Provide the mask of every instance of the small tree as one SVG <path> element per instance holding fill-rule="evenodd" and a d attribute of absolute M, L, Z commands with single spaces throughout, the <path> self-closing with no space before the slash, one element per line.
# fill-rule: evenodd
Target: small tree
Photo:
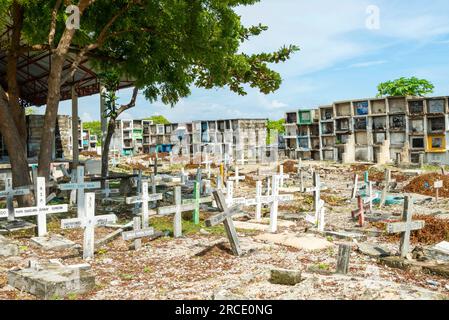
<path fill-rule="evenodd" d="M 378 85 L 378 97 L 393 96 L 424 96 L 433 93 L 434 87 L 432 83 L 427 80 L 423 79 L 419 79 L 415 77 L 408 78 L 402 77 L 402 78 L 391 81 L 384 82 Z"/>

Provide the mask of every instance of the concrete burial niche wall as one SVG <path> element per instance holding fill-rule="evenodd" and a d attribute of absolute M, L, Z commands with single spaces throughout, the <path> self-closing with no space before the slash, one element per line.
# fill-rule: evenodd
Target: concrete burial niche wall
<path fill-rule="evenodd" d="M 422 118 L 420 119 L 414 119 L 410 120 L 410 131 L 414 133 L 423 133 L 424 131 L 424 119 Z"/>
<path fill-rule="evenodd" d="M 427 145 L 426 152 L 439 153 L 445 153 L 446 151 L 446 147 L 447 143 L 445 135 L 429 135 L 427 138 Z"/>
<path fill-rule="evenodd" d="M 367 101 L 355 101 L 357 102 L 353 102 L 354 111 L 354 115 L 357 116 L 368 115 L 369 113 L 369 102 Z"/>
<path fill-rule="evenodd" d="M 419 114 L 423 114 L 425 110 L 424 105 L 424 100 L 417 100 L 415 101 L 410 101 L 408 102 L 408 106 L 409 114 L 414 115 Z"/>
<path fill-rule="evenodd" d="M 389 104 L 389 112 L 390 114 L 395 113 L 405 113 L 406 111 L 406 102 L 405 98 L 391 98 L 388 100 Z"/>
<path fill-rule="evenodd" d="M 350 116 L 352 115 L 351 110 L 351 103 L 349 102 L 345 102 L 347 103 L 339 103 L 335 104 L 336 114 L 337 117 Z"/>
<path fill-rule="evenodd" d="M 375 100 L 371 101 L 371 113 L 374 114 L 386 114 L 387 112 L 386 102 L 385 99 L 381 99 L 383 100 Z"/>
<path fill-rule="evenodd" d="M 367 145 L 368 143 L 368 136 L 366 132 L 356 132 L 355 135 L 355 144 L 358 145 Z"/>
<path fill-rule="evenodd" d="M 406 139 L 406 134 L 402 133 L 398 133 L 395 132 L 391 133 L 390 134 L 390 141 L 392 145 L 402 145 L 405 143 Z"/>
<path fill-rule="evenodd" d="M 386 130 L 387 128 L 387 117 L 385 116 L 381 116 L 379 117 L 373 117 L 373 130 L 379 130 L 377 131 Z"/>
<path fill-rule="evenodd" d="M 447 108 L 446 107 L 446 100 L 444 99 L 429 99 L 427 102 L 428 109 L 428 113 L 445 113 Z"/>
<path fill-rule="evenodd" d="M 365 162 L 370 161 L 369 156 L 369 147 L 364 147 L 356 146 L 355 149 L 355 160 L 357 161 L 361 161 Z"/>

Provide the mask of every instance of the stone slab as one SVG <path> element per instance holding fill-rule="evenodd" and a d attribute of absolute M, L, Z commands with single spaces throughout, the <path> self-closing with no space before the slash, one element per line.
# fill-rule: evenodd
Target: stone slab
<path fill-rule="evenodd" d="M 255 237 L 256 240 L 264 241 L 275 244 L 282 245 L 299 249 L 311 252 L 312 251 L 318 251 L 326 249 L 334 246 L 334 244 L 324 239 L 311 236 L 300 237 L 290 234 L 263 234 Z"/>
<path fill-rule="evenodd" d="M 263 224 L 257 223 L 253 223 L 241 221 L 234 221 L 234 225 L 236 229 L 250 230 L 261 231 L 267 231 L 269 230 L 269 226 Z"/>
<path fill-rule="evenodd" d="M 34 268 L 29 268 L 18 270 L 12 270 L 8 272 L 8 284 L 18 290 L 29 293 L 41 299 L 53 299 L 66 297 L 71 294 L 84 294 L 94 289 L 95 285 L 95 277 L 91 271 L 84 268 L 72 268 L 68 266 L 62 266 L 49 269 L 37 270 Z"/>
<path fill-rule="evenodd" d="M 34 229 L 37 227 L 36 225 L 25 221 L 19 220 L 18 220 L 11 222 L 7 222 L 7 221 L 0 224 L 0 234 L 7 234 L 22 231 Z"/>
<path fill-rule="evenodd" d="M 441 276 L 447 279 L 449 279 L 449 264 L 440 264 L 442 265 L 428 266 L 424 266 L 423 269 L 424 272 L 432 274 Z"/>
<path fill-rule="evenodd" d="M 276 269 L 275 269 L 271 269 L 270 281 L 273 285 L 274 284 L 286 285 L 293 286 L 301 282 L 301 271 L 299 270 Z"/>
<path fill-rule="evenodd" d="M 376 258 L 391 256 L 391 252 L 387 251 L 389 250 L 387 249 L 375 244 L 365 243 L 362 243 L 358 244 L 358 251 L 366 255 Z"/>
<path fill-rule="evenodd" d="M 78 245 L 74 242 L 59 235 L 50 235 L 52 236 L 38 237 L 34 237 L 30 239 L 32 244 L 41 248 L 46 251 L 56 251 L 70 249 Z"/>
<path fill-rule="evenodd" d="M 351 240 L 355 239 L 359 241 L 366 241 L 367 237 L 365 234 L 353 232 L 341 231 L 327 231 L 324 233 L 326 237 L 327 236 L 333 237 L 339 239 L 344 239 Z"/>
<path fill-rule="evenodd" d="M 19 247 L 6 238 L 0 235 L 0 257 L 6 257 L 17 256 L 19 253 Z"/>
<path fill-rule="evenodd" d="M 392 268 L 395 268 L 413 272 L 422 272 L 424 267 L 434 266 L 436 264 L 432 263 L 415 261 L 416 260 L 409 260 L 402 258 L 398 256 L 391 256 L 387 257 L 381 257 L 380 260 L 381 263 Z"/>

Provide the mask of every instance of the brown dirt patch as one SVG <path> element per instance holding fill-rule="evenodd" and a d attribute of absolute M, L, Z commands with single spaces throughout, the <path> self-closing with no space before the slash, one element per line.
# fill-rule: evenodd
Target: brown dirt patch
<path fill-rule="evenodd" d="M 449 198 L 449 176 L 444 176 L 440 174 L 434 173 L 429 174 L 421 175 L 413 179 L 404 189 L 406 192 L 419 194 L 429 196 L 435 196 L 437 191 L 433 188 L 435 181 L 442 180 L 443 182 L 443 187 L 439 191 L 439 197 Z"/>
<path fill-rule="evenodd" d="M 425 226 L 422 230 L 412 231 L 411 236 L 411 242 L 415 244 L 420 244 L 431 245 L 436 244 L 443 241 L 449 241 L 449 221 L 443 220 L 432 216 L 420 215 L 416 215 L 413 220 L 421 220 L 425 221 Z M 388 235 L 386 233 L 383 237 L 384 240 L 390 242 L 396 242 L 400 241 L 400 234 L 396 234 Z M 382 230 L 385 230 L 386 222 L 375 222 L 370 224 Z"/>

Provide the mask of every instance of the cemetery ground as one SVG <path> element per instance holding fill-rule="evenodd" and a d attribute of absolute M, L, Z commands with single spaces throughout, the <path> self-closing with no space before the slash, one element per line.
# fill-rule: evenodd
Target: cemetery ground
<path fill-rule="evenodd" d="M 141 249 L 131 251 L 132 241 L 126 241 L 118 236 L 96 248 L 94 260 L 87 260 L 95 277 L 95 286 L 87 293 L 69 295 L 63 298 L 71 300 L 94 299 L 342 299 L 449 299 L 449 253 L 435 252 L 433 247 L 443 241 L 449 241 L 449 191 L 449 181 L 440 192 L 440 199 L 435 201 L 433 188 L 434 180 L 449 178 L 440 174 L 440 169 L 431 167 L 417 170 L 390 168 L 395 182 L 388 192 L 391 202 L 380 209 L 374 202 L 372 214 L 366 214 L 363 228 L 350 214 L 357 209 L 357 199 L 351 199 L 353 178 L 355 173 L 359 174 L 359 185 L 364 187 L 363 172 L 368 171 L 374 194 L 381 194 L 385 167 L 369 165 L 342 165 L 324 162 L 307 162 L 303 161 L 303 184 L 308 188 L 313 186 L 312 169 L 319 173 L 322 185 L 321 198 L 325 204 L 325 229 L 321 232 L 304 218 L 314 210 L 314 198 L 312 192 L 293 192 L 294 201 L 279 204 L 277 233 L 270 232 L 270 208 L 262 206 L 262 221 L 255 221 L 254 206 L 244 207 L 240 214 L 233 217 L 243 253 L 240 257 L 233 255 L 223 224 L 206 228 L 205 220 L 215 214 L 204 205 L 200 206 L 200 223 L 195 225 L 191 212 L 183 212 L 182 237 L 173 238 L 173 216 L 150 215 L 150 226 L 166 234 L 153 240 L 143 238 Z M 61 219 L 76 218 L 77 212 L 72 208 L 70 212 L 53 214 L 47 217 L 47 227 L 50 235 L 60 235 L 76 243 L 77 247 L 55 251 L 47 251 L 33 244 L 30 239 L 34 234 L 33 230 L 4 235 L 0 242 L 16 245 L 18 251 L 7 256 L 0 256 L 0 299 L 37 299 L 33 295 L 17 290 L 8 284 L 8 271 L 17 267 L 26 268 L 30 259 L 44 264 L 51 259 L 66 265 L 86 264 L 80 252 L 83 242 L 83 231 L 79 229 L 61 229 Z M 400 234 L 387 235 L 385 231 L 388 223 L 400 221 L 404 208 L 403 201 L 397 199 L 406 195 L 413 196 L 413 220 L 425 220 L 424 229 L 411 232 L 411 245 L 407 259 L 401 260 L 399 256 Z M 258 165 L 240 165 L 239 174 L 246 177 L 234 191 L 234 197 L 254 198 L 256 181 Z M 114 213 L 118 216 L 117 226 L 132 221 L 132 205 L 117 203 L 104 204 L 96 199 L 96 215 Z M 285 270 L 300 271 L 300 277 L 291 285 L 277 284 L 270 280 L 271 270 Z M 336 274 L 339 244 L 351 245 L 348 274 Z M 284 173 L 291 176 L 284 182 L 286 189 L 300 186 L 292 160 L 284 163 Z M 95 227 L 95 240 L 101 239 L 116 229 L 109 227 Z M 172 166 L 167 172 L 177 176 L 178 167 Z M 164 196 L 158 207 L 171 205 Z M 196 168 L 186 169 L 191 177 L 195 177 Z M 276 174 L 277 167 L 266 168 Z M 218 169 L 213 168 L 213 175 L 218 175 Z M 51 299 L 63 299 L 54 295 Z M 228 175 L 233 176 L 232 167 Z"/>

